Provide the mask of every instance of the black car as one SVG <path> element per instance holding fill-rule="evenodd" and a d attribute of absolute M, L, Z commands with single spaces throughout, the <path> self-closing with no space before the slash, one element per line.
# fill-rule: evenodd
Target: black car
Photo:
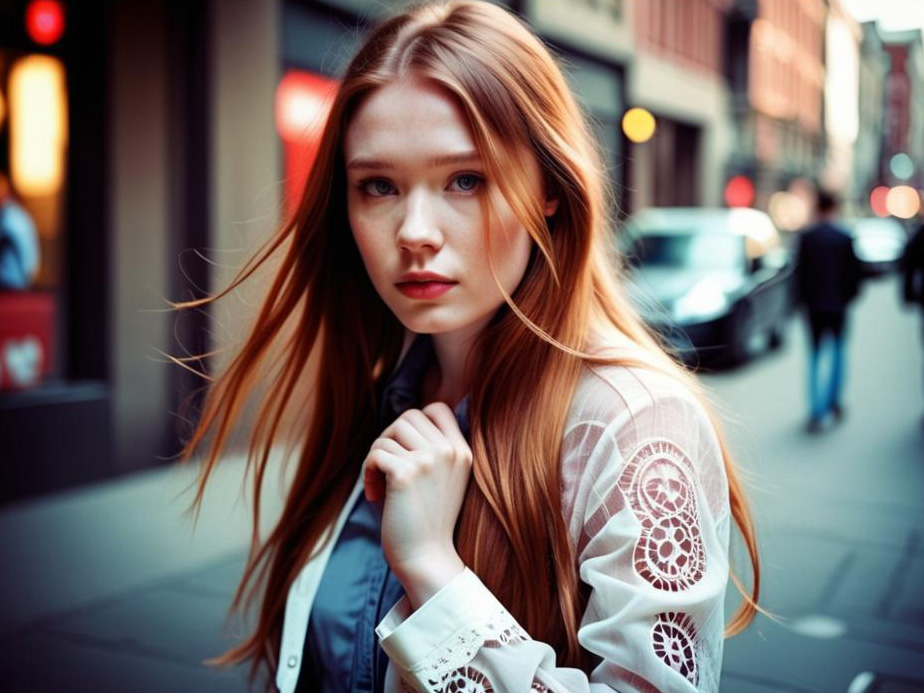
<path fill-rule="evenodd" d="M 783 343 L 786 323 L 794 307 L 793 264 L 771 219 L 761 211 L 747 208 L 653 208 L 641 212 L 626 221 L 622 244 L 633 269 L 630 276 L 629 293 L 646 322 L 677 347 L 686 361 L 703 363 L 718 360 L 739 365 L 748 359 L 754 338 L 764 335 L 772 349 Z"/>

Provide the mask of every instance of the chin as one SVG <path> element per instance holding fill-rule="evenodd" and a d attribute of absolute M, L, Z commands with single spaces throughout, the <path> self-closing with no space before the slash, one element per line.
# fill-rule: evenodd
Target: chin
<path fill-rule="evenodd" d="M 402 306 L 403 310 L 399 311 L 393 311 L 398 320 L 410 331 L 420 334 L 436 334 L 452 332 L 471 324 L 472 320 L 461 320 L 456 316 L 451 315 L 452 311 L 440 306 L 434 306 L 420 307 L 416 310 L 408 310 L 406 306 Z"/>
<path fill-rule="evenodd" d="M 437 320 L 418 317 L 407 319 L 398 318 L 406 328 L 411 331 L 418 334 L 439 334 L 453 331 L 465 326 L 456 322 L 449 322 L 442 320 Z"/>

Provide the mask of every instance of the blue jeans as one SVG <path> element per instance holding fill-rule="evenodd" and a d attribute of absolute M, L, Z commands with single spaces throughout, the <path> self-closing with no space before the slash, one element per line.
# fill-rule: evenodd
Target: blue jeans
<path fill-rule="evenodd" d="M 809 313 L 812 340 L 809 367 L 809 389 L 810 415 L 813 420 L 820 420 L 828 413 L 841 404 L 841 394 L 844 380 L 845 356 L 844 311 L 820 311 Z"/>

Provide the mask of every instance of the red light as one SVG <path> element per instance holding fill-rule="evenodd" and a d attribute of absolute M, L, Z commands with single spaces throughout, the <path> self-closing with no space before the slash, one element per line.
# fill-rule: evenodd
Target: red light
<path fill-rule="evenodd" d="M 874 214 L 879 217 L 888 217 L 889 213 L 886 201 L 890 188 L 886 186 L 878 186 L 871 191 L 870 198 L 870 207 Z"/>
<path fill-rule="evenodd" d="M 725 198 L 726 202 L 729 207 L 747 207 L 751 206 L 755 198 L 755 190 L 752 181 L 747 177 L 743 175 L 737 175 L 730 179 L 727 184 L 725 190 Z"/>
<path fill-rule="evenodd" d="M 316 155 L 321 133 L 329 112 L 338 82 L 320 75 L 299 70 L 290 70 L 282 79 L 276 90 L 276 128 L 283 142 L 286 177 L 286 200 L 289 213 L 294 212 L 303 191 L 308 174 Z"/>
<path fill-rule="evenodd" d="M 60 3 L 55 0 L 35 0 L 29 4 L 26 13 L 26 25 L 27 31 L 32 40 L 41 45 L 50 45 L 56 43 L 64 33 L 64 12 Z"/>
<path fill-rule="evenodd" d="M 337 82 L 323 76 L 299 70 L 290 70 L 279 83 L 276 94 L 276 124 L 279 135 L 286 141 L 314 140 L 319 134 L 324 125 L 336 90 Z"/>

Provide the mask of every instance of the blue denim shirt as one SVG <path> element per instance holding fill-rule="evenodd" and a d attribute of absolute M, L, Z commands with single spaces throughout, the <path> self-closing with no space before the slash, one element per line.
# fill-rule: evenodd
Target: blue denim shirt
<path fill-rule="evenodd" d="M 347 519 L 326 567 L 313 603 L 305 645 L 302 668 L 297 689 L 298 693 L 381 693 L 388 659 L 378 642 L 375 627 L 404 594 L 404 590 L 389 568 L 381 547 L 381 505 L 370 504 L 361 493 Z M 430 334 L 420 334 L 415 338 L 406 355 L 383 388 L 380 398 L 378 430 L 382 431 L 407 409 L 419 407 L 421 403 L 421 381 L 435 355 Z M 456 419 L 467 440 L 469 435 L 466 396 L 455 408 Z"/>

